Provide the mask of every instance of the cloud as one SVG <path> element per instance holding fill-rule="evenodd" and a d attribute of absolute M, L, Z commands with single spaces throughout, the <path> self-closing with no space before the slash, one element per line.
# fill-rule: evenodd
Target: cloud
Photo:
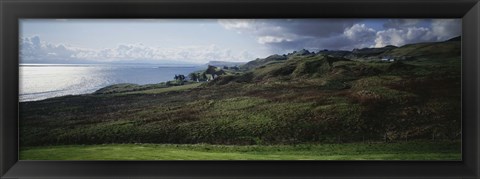
<path fill-rule="evenodd" d="M 360 48 L 372 46 L 374 45 L 372 39 L 374 39 L 376 35 L 376 31 L 373 29 L 368 27 L 364 24 L 357 23 L 347 27 L 340 30 L 335 30 L 335 32 L 328 32 L 321 33 L 316 36 L 312 32 L 308 35 L 301 36 L 298 34 L 291 34 L 290 37 L 285 36 L 281 37 L 270 36 L 263 36 L 257 37 L 261 40 L 259 43 L 268 45 L 272 48 L 277 49 L 277 51 L 285 51 L 282 53 L 288 52 L 293 50 L 306 49 L 316 51 L 324 49 L 330 49 L 351 50 L 355 48 Z M 332 35 L 326 35 L 328 34 L 334 34 Z M 264 38 L 269 37 L 270 38 L 264 39 Z"/>
<path fill-rule="evenodd" d="M 376 32 L 375 47 L 383 47 L 387 45 L 392 45 L 399 46 L 411 43 L 423 42 L 428 41 L 433 41 L 437 38 L 432 33 L 431 29 L 422 27 L 416 28 L 418 27 L 410 27 L 406 29 L 393 29 L 393 28 L 385 30 L 380 31 Z"/>
<path fill-rule="evenodd" d="M 372 45 L 372 41 L 371 39 L 375 38 L 376 34 L 376 31 L 372 28 L 367 27 L 365 24 L 356 24 L 351 27 L 344 30 L 343 34 L 346 39 L 348 44 L 345 44 L 345 46 L 340 48 L 347 49 L 367 47 L 368 47 Z"/>
<path fill-rule="evenodd" d="M 286 42 L 290 42 L 294 40 L 291 39 L 286 37 L 272 36 L 262 36 L 258 38 L 258 43 L 262 44 L 277 43 Z"/>
<path fill-rule="evenodd" d="M 217 22 L 225 28 L 231 30 L 236 30 L 241 31 L 247 29 L 249 29 L 253 27 L 252 25 L 255 24 L 255 20 L 253 19 L 221 19 Z"/>
<path fill-rule="evenodd" d="M 304 49 L 312 50 L 331 49 L 350 50 L 354 48 L 375 47 L 382 47 L 388 45 L 393 45 L 400 46 L 409 43 L 414 43 L 432 41 L 442 41 L 460 35 L 461 31 L 461 21 L 458 19 L 374 19 L 376 20 L 362 19 L 263 19 L 252 20 L 246 19 L 230 19 L 217 21 L 226 29 L 234 30 L 240 33 L 252 35 L 256 38 L 258 43 L 267 46 L 272 53 L 285 53 L 294 50 Z M 375 28 L 369 26 L 378 23 L 380 27 Z"/>
<path fill-rule="evenodd" d="M 206 46 L 186 46 L 171 48 L 159 48 L 146 46 L 142 44 L 120 44 L 114 48 L 96 49 L 92 49 L 73 47 L 69 45 L 61 44 L 53 44 L 41 41 L 39 36 L 20 38 L 20 59 L 22 63 L 55 62 L 80 62 L 84 61 L 99 62 L 133 62 L 138 61 L 145 62 L 158 63 L 170 61 L 197 63 L 205 63 L 212 60 L 233 61 L 249 61 L 255 58 L 253 55 L 246 51 L 232 51 L 231 49 L 221 48 L 214 44 Z"/>
<path fill-rule="evenodd" d="M 434 19 L 436 20 L 432 20 L 431 26 L 432 30 L 432 33 L 436 36 L 437 40 L 441 41 L 450 39 L 451 38 L 458 36 L 461 34 L 461 20 L 459 19 Z"/>
<path fill-rule="evenodd" d="M 375 30 L 371 28 L 369 28 L 364 24 L 356 24 L 351 27 L 346 29 L 345 30 L 343 33 L 347 38 L 352 40 L 354 41 L 358 41 L 363 42 L 368 41 L 372 38 L 371 37 L 375 36 Z"/>
<path fill-rule="evenodd" d="M 430 27 L 416 27 L 421 21 L 415 21 L 416 23 L 411 22 L 407 21 L 402 24 L 398 23 L 394 26 L 389 24 L 388 27 L 396 27 L 384 30 L 378 31 L 376 35 L 375 42 L 375 47 L 382 47 L 388 45 L 394 45 L 399 46 L 412 43 L 426 42 L 443 41 L 447 40 L 454 37 L 461 35 L 461 21 L 458 19 L 435 19 L 433 20 L 429 20 Z M 423 23 L 427 23 L 424 20 Z"/>
<path fill-rule="evenodd" d="M 388 19 L 383 25 L 384 28 L 387 29 L 392 29 L 390 28 L 396 29 L 412 27 L 416 27 L 420 24 L 423 23 L 427 23 L 431 20 L 427 19 Z"/>
<path fill-rule="evenodd" d="M 446 40 L 461 34 L 461 19 L 362 19 L 240 19 L 222 19 L 217 22 L 225 29 L 237 32 L 244 36 L 251 36 L 270 53 L 284 54 L 296 50 L 305 49 L 313 51 L 328 49 L 351 50 L 355 48 L 376 47 L 382 47 L 388 45 L 400 46 L 411 43 L 438 41 Z M 163 48 L 148 46 L 141 44 L 120 44 L 114 47 L 102 49 L 81 48 L 66 44 L 55 44 L 43 41 L 40 36 L 20 38 L 20 59 L 22 63 L 51 62 L 59 63 L 66 62 L 146 62 L 159 63 L 169 61 L 186 61 L 196 63 L 204 63 L 212 60 L 233 61 L 249 61 L 257 57 L 250 52 L 222 47 L 214 44 L 203 46 L 182 46 Z"/>
<path fill-rule="evenodd" d="M 360 20 L 353 19 L 257 19 L 253 20 L 249 19 L 230 19 L 226 20 L 222 19 L 217 22 L 226 29 L 236 31 L 243 34 L 249 34 L 255 36 L 258 43 L 268 46 L 271 51 L 275 53 L 283 53 L 288 51 L 306 48 L 312 50 L 317 50 L 322 48 L 322 42 L 318 39 L 328 39 L 334 36 L 342 35 L 344 29 L 350 27 Z"/>
<path fill-rule="evenodd" d="M 33 62 L 47 59 L 52 60 L 66 60 L 72 57 L 75 53 L 83 51 L 82 50 L 69 47 L 63 44 L 52 44 L 41 42 L 39 36 L 35 36 L 31 37 L 20 39 L 20 54 L 21 60 L 29 61 Z"/>

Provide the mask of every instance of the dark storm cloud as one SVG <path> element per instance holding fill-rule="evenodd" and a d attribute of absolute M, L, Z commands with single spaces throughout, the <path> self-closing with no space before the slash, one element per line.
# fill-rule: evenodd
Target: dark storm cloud
<path fill-rule="evenodd" d="M 402 28 L 413 27 L 417 26 L 422 23 L 426 24 L 431 22 L 431 20 L 429 19 L 388 19 L 383 25 L 384 28 L 387 29 L 393 28 L 395 29 Z"/>
<path fill-rule="evenodd" d="M 277 53 L 281 51 L 288 51 L 301 49 L 305 48 L 311 50 L 315 50 L 334 47 L 336 48 L 347 47 L 342 37 L 345 30 L 362 21 L 358 19 L 272 19 L 260 19 L 258 20 L 219 20 L 219 23 L 223 25 L 225 28 L 235 30 L 241 33 L 250 33 L 257 36 L 257 42 L 265 45 L 270 48 L 273 52 Z"/>
<path fill-rule="evenodd" d="M 260 34 L 259 38 L 261 42 L 272 48 L 288 51 L 301 49 L 303 48 L 316 51 L 323 49 L 352 49 L 367 46 L 371 46 L 376 33 L 373 29 L 361 24 L 362 20 L 349 19 L 351 20 L 339 19 L 329 19 L 325 20 L 296 20 L 286 21 L 281 24 L 276 24 L 284 29 L 283 30 L 272 33 L 265 32 Z M 268 36 L 274 34 L 279 37 L 287 37 L 288 40 L 278 41 L 262 41 L 263 37 Z"/>
<path fill-rule="evenodd" d="M 228 29 L 236 30 L 240 33 L 246 33 L 255 35 L 258 43 L 263 44 L 276 53 L 286 52 L 305 48 L 310 50 L 329 49 L 333 49 L 352 50 L 353 48 L 376 47 L 381 47 L 387 45 L 393 45 L 400 46 L 409 43 L 415 43 L 429 41 L 439 41 L 460 35 L 461 31 L 461 21 L 457 19 L 272 19 L 262 19 L 258 20 L 219 20 L 219 23 Z"/>

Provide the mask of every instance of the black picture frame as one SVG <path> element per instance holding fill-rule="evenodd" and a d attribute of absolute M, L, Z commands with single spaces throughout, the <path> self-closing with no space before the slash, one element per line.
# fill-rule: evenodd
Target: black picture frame
<path fill-rule="evenodd" d="M 0 0 L 1 45 L 0 52 L 0 178 L 102 178 L 106 177 L 179 178 L 336 178 L 340 177 L 365 178 L 391 177 L 402 178 L 480 178 L 480 132 L 479 111 L 480 93 L 479 84 L 480 70 L 480 4 L 478 0 L 312 0 L 195 0 L 64 0 Z M 462 18 L 463 25 L 462 42 L 462 161 L 291 161 L 85 161 L 18 161 L 18 82 L 19 18 Z"/>

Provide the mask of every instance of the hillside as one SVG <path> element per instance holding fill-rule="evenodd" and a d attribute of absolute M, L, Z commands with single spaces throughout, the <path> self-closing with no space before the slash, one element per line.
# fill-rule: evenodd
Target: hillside
<path fill-rule="evenodd" d="M 20 146 L 76 144 L 131 143 L 163 143 L 186 144 L 196 143 L 250 145 L 314 143 L 375 142 L 388 142 L 418 140 L 459 140 L 461 127 L 461 65 L 459 40 L 445 42 L 414 44 L 397 47 L 388 47 L 380 49 L 364 49 L 362 54 L 349 59 L 347 55 L 337 56 L 331 54 L 342 54 L 347 52 L 314 53 L 303 50 L 283 55 L 273 55 L 263 59 L 256 59 L 241 66 L 242 72 L 226 73 L 210 81 L 174 87 L 156 86 L 122 85 L 104 89 L 102 93 L 98 92 L 93 94 L 61 97 L 40 101 L 20 103 Z M 387 55 L 397 59 L 393 62 L 381 60 Z"/>
<path fill-rule="evenodd" d="M 411 44 L 403 46 L 400 48 L 393 49 L 385 52 L 380 55 L 384 56 L 391 56 L 395 57 L 406 56 L 421 58 L 441 58 L 454 57 L 458 57 L 461 52 L 461 41 L 446 41 L 444 42 L 425 43 L 415 44 Z"/>
<path fill-rule="evenodd" d="M 443 42 L 429 42 L 413 44 L 409 44 L 399 47 L 390 45 L 379 48 L 369 48 L 353 49 L 352 51 L 338 50 L 322 50 L 316 53 L 304 49 L 300 51 L 287 54 L 279 55 L 277 54 L 269 56 L 265 58 L 259 58 L 245 64 L 241 67 L 248 70 L 271 63 L 281 62 L 293 56 L 317 56 L 321 55 L 339 58 L 345 58 L 358 61 L 365 60 L 380 60 L 385 57 L 394 58 L 430 58 L 437 57 L 441 58 L 458 57 L 461 52 L 461 37 L 459 36 Z"/>

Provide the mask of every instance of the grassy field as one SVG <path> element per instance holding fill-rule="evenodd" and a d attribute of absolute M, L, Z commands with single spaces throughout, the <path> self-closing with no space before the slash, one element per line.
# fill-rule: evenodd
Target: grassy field
<path fill-rule="evenodd" d="M 181 91 L 191 89 L 199 86 L 203 83 L 192 83 L 194 84 L 190 84 L 179 86 L 174 86 L 166 88 L 151 89 L 147 90 L 137 91 L 122 93 L 119 94 L 156 94 L 168 92 L 175 91 Z"/>
<path fill-rule="evenodd" d="M 20 140 L 21 146 L 29 147 L 47 145 L 53 146 L 83 144 L 87 145 L 117 143 L 174 143 L 193 144 L 200 143 L 234 145 L 278 145 L 304 143 L 344 143 L 368 141 L 387 141 L 392 142 L 418 140 L 454 140 L 459 138 L 460 122 L 460 59 L 442 59 L 443 63 L 437 63 L 437 59 L 411 61 L 407 63 L 384 63 L 353 61 L 336 61 L 329 65 L 329 57 L 315 56 L 313 57 L 296 57 L 283 62 L 257 69 L 242 75 L 230 76 L 223 76 L 208 82 L 186 84 L 181 86 L 120 84 L 111 86 L 92 94 L 59 97 L 45 100 L 20 103 Z"/>
<path fill-rule="evenodd" d="M 232 145 L 184 144 L 180 145 L 170 144 L 116 144 L 94 145 L 77 145 L 55 146 L 31 147 L 23 148 L 20 152 L 20 160 L 461 160 L 460 146 L 460 142 L 443 142 L 439 143 L 421 142 L 412 142 L 404 143 L 391 143 L 387 144 L 383 143 L 367 144 L 360 143 L 340 144 L 324 144 L 308 145 L 304 144 L 295 146 L 287 145 L 276 145 L 264 146 L 254 145 L 244 146 Z"/>
<path fill-rule="evenodd" d="M 248 62 L 248 70 L 219 76 L 213 80 L 202 82 L 190 81 L 186 82 L 172 81 L 155 84 L 140 85 L 132 84 L 117 84 L 103 88 L 91 94 L 65 96 L 36 101 L 19 103 L 19 115 L 21 159 L 37 160 L 77 160 L 81 159 L 120 160 L 322 160 L 455 160 L 461 157 L 460 143 L 442 143 L 437 141 L 459 141 L 461 136 L 461 58 L 458 50 L 445 51 L 441 49 L 460 49 L 460 42 L 416 45 L 427 48 L 425 53 L 417 54 L 414 47 L 400 47 L 391 53 L 412 59 L 392 62 L 379 61 L 381 55 L 374 60 L 363 59 L 355 60 L 318 54 L 273 56 Z"/>

